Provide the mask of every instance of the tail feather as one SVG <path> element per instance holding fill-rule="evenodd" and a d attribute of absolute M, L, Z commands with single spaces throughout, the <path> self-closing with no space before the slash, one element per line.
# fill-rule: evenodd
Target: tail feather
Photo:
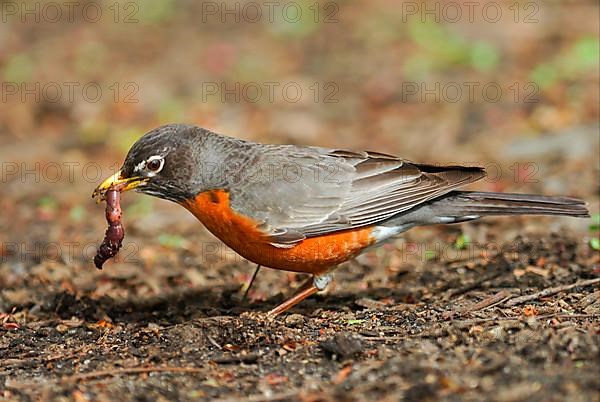
<path fill-rule="evenodd" d="M 584 201 L 575 198 L 567 197 L 544 196 L 540 195 L 507 193 L 484 192 L 454 191 L 441 198 L 434 201 L 431 205 L 437 216 L 444 215 L 458 217 L 462 216 L 519 215 L 523 214 L 536 215 L 560 215 L 578 217 L 590 217 L 589 212 Z"/>
<path fill-rule="evenodd" d="M 377 227 L 373 234 L 379 242 L 384 241 L 415 226 L 438 224 L 448 224 L 468 221 L 487 216 L 512 215 L 557 215 L 586 218 L 590 216 L 584 201 L 574 198 L 525 194 L 459 191 L 451 191 L 445 195 L 418 206 L 411 210 L 398 215 L 387 221 L 382 225 Z"/>

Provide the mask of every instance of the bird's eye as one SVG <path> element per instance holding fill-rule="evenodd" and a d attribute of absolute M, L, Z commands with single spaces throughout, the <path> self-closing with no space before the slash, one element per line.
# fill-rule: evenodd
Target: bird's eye
<path fill-rule="evenodd" d="M 164 164 L 164 160 L 162 157 L 158 156 L 154 156 L 150 158 L 149 158 L 146 164 L 146 168 L 147 170 L 152 172 L 157 173 L 162 169 Z"/>

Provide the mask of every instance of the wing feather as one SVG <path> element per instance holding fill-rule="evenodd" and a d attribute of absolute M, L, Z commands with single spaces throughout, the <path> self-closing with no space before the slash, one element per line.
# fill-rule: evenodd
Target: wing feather
<path fill-rule="evenodd" d="M 292 163 L 297 174 L 290 179 L 283 168 L 278 170 L 268 178 L 253 173 L 253 181 L 233 190 L 232 208 L 261 222 L 270 243 L 279 247 L 291 247 L 305 238 L 379 223 L 411 209 L 418 205 L 447 193 L 456 188 L 485 177 L 484 169 L 458 166 L 437 166 L 416 164 L 390 155 L 373 152 L 360 152 L 309 147 L 283 146 L 256 145 L 262 147 L 258 163 L 280 167 Z"/>

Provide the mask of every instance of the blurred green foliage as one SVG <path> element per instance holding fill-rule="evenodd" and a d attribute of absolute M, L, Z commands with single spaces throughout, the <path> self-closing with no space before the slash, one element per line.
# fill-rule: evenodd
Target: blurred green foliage
<path fill-rule="evenodd" d="M 33 62 L 30 54 L 24 53 L 17 53 L 9 56 L 3 68 L 3 77 L 6 82 L 25 82 L 31 79 L 34 69 Z"/>
<path fill-rule="evenodd" d="M 144 24 L 148 24 L 161 23 L 169 20 L 175 13 L 177 6 L 177 2 L 174 0 L 137 0 L 136 3 L 139 11 L 134 12 L 130 10 L 135 16 L 134 18 Z"/>
<path fill-rule="evenodd" d="M 596 37 L 590 37 L 586 36 L 577 40 L 565 51 L 558 54 L 550 60 L 538 64 L 530 74 L 531 78 L 543 89 L 551 86 L 562 80 L 577 80 L 581 74 L 593 70 L 598 70 L 600 59 L 600 40 Z"/>
<path fill-rule="evenodd" d="M 106 138 L 109 134 L 110 128 L 109 122 L 104 120 L 95 119 L 84 122 L 77 131 L 79 137 L 79 141 L 85 145 L 94 144 L 105 142 Z"/>
<path fill-rule="evenodd" d="M 497 67 L 500 58 L 499 51 L 494 45 L 482 40 L 470 41 L 460 34 L 451 30 L 445 26 L 431 22 L 424 23 L 416 18 L 412 18 L 408 25 L 409 36 L 418 46 L 416 51 L 406 60 L 405 71 L 408 77 L 414 79 L 424 79 L 431 70 L 444 70 L 454 67 L 469 67 L 482 72 L 489 71 Z"/>
<path fill-rule="evenodd" d="M 128 151 L 131 147 L 145 132 L 142 128 L 138 127 L 126 127 L 114 131 L 113 137 L 114 136 L 119 149 L 124 153 Z"/>
<path fill-rule="evenodd" d="M 165 97 L 165 99 L 160 102 L 157 113 L 157 117 L 160 124 L 164 124 L 176 121 L 185 121 L 184 116 L 185 106 L 180 100 L 173 97 Z M 129 134 L 137 134 L 132 132 Z M 130 137 L 127 136 L 129 141 Z"/>
<path fill-rule="evenodd" d="M 106 67 L 108 55 L 107 54 L 107 50 L 102 43 L 95 41 L 90 41 L 84 42 L 76 49 L 76 56 L 74 66 L 78 74 L 102 74 Z"/>
<path fill-rule="evenodd" d="M 425 250 L 424 257 L 427 261 L 435 259 L 438 255 L 437 251 L 433 250 Z"/>
<path fill-rule="evenodd" d="M 76 205 L 71 208 L 69 212 L 69 217 L 72 221 L 77 222 L 81 222 L 85 216 L 86 212 L 85 208 L 81 205 Z"/>
<path fill-rule="evenodd" d="M 594 214 L 596 215 L 592 216 L 592 222 L 589 227 L 589 230 L 592 231 L 596 231 L 600 230 L 600 214 Z"/>
<path fill-rule="evenodd" d="M 270 32 L 281 39 L 286 40 L 305 37 L 317 31 L 320 27 L 319 21 L 323 20 L 324 16 L 320 6 L 316 8 L 314 0 L 298 0 L 293 2 L 294 6 L 286 8 L 283 12 L 285 6 L 282 6 L 282 11 L 273 13 L 274 19 L 274 23 L 267 26 Z"/>
<path fill-rule="evenodd" d="M 52 210 L 56 210 L 58 207 L 58 203 L 56 199 L 51 196 L 44 196 L 38 200 L 38 207 L 45 209 Z"/>
<path fill-rule="evenodd" d="M 164 234 L 160 234 L 158 240 L 160 245 L 168 248 L 177 249 L 184 248 L 188 240 L 179 235 L 169 234 L 162 233 Z"/>
<path fill-rule="evenodd" d="M 462 250 L 466 248 L 471 241 L 471 240 L 470 236 L 465 233 L 461 233 L 457 238 L 454 243 L 454 248 L 458 250 Z"/>
<path fill-rule="evenodd" d="M 482 41 L 480 41 L 473 44 L 469 51 L 470 63 L 476 70 L 483 71 L 489 71 L 497 67 L 499 62 L 500 57 L 498 49 L 489 43 Z"/>
<path fill-rule="evenodd" d="M 153 212 L 154 204 L 154 199 L 150 197 L 137 197 L 135 202 L 127 207 L 124 214 L 133 219 L 146 216 Z"/>

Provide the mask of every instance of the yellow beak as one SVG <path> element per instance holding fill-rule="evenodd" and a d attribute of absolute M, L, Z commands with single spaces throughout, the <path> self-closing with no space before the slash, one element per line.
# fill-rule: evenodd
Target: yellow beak
<path fill-rule="evenodd" d="M 119 192 L 123 192 L 128 191 L 146 183 L 147 179 L 139 176 L 130 178 L 122 178 L 122 173 L 120 170 L 102 182 L 94 191 L 91 198 L 95 198 L 99 197 L 96 202 L 100 202 L 104 200 L 106 191 L 111 190 L 118 190 Z"/>

